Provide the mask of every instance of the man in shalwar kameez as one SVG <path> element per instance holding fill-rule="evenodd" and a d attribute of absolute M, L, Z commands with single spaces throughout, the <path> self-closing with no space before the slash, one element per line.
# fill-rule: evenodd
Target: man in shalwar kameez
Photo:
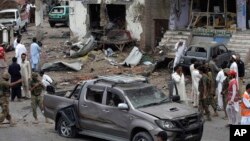
<path fill-rule="evenodd" d="M 39 68 L 40 56 L 41 49 L 37 43 L 37 40 L 34 36 L 33 41 L 33 42 L 30 47 L 30 56 L 32 67 L 32 71 L 38 71 Z"/>
<path fill-rule="evenodd" d="M 22 83 L 23 90 L 22 94 L 26 95 L 25 96 L 25 98 L 31 98 L 31 95 L 29 89 L 29 82 L 31 79 L 31 71 L 30 62 L 26 59 L 26 55 L 24 52 L 21 57 L 22 59 L 21 66 L 20 64 L 21 69 Z"/>
<path fill-rule="evenodd" d="M 184 40 L 177 42 L 175 45 L 175 49 L 176 53 L 175 51 L 175 57 L 173 65 L 173 69 L 176 65 L 177 67 L 177 64 L 179 64 L 181 58 L 186 48 L 186 41 L 182 41 Z"/>

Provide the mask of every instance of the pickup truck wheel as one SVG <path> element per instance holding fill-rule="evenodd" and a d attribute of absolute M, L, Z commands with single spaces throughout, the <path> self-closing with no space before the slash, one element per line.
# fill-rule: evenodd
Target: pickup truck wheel
<path fill-rule="evenodd" d="M 153 139 L 149 133 L 145 132 L 139 132 L 134 136 L 132 141 L 153 141 Z"/>
<path fill-rule="evenodd" d="M 59 135 L 63 136 L 64 137 L 71 138 L 76 136 L 76 128 L 73 126 L 69 126 L 69 123 L 62 117 L 60 117 L 60 119 L 58 121 L 57 127 Z"/>
<path fill-rule="evenodd" d="M 49 23 L 51 27 L 54 27 L 55 25 L 55 23 L 51 22 Z"/>

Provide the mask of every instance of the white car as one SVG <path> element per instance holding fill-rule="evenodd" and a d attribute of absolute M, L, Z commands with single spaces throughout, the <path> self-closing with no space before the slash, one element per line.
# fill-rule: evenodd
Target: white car
<path fill-rule="evenodd" d="M 14 26 L 14 31 L 18 32 L 19 33 L 20 33 L 21 29 L 26 29 L 28 22 L 28 18 L 22 19 L 21 20 L 21 15 L 18 9 L 4 9 L 6 10 L 1 10 L 0 13 L 0 24 L 2 24 L 6 26 Z"/>

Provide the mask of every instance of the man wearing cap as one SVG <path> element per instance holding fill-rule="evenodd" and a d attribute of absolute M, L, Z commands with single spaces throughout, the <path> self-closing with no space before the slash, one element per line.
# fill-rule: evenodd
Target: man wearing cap
<path fill-rule="evenodd" d="M 2 109 L 2 113 L 0 115 L 0 128 L 2 125 L 1 126 L 2 122 L 6 119 L 9 120 L 10 124 L 10 126 L 14 126 L 15 123 L 13 121 L 9 112 L 9 101 L 10 91 L 10 87 L 12 87 L 17 84 L 22 82 L 21 79 L 18 80 L 12 83 L 10 83 L 8 82 L 10 78 L 10 75 L 6 72 L 2 74 L 3 81 L 0 82 L 0 106 Z"/>
<path fill-rule="evenodd" d="M 34 124 L 38 124 L 37 111 L 37 107 L 39 107 L 41 111 L 43 111 L 42 102 L 42 98 L 41 93 L 42 95 L 42 90 L 44 89 L 43 84 L 39 81 L 38 76 L 38 74 L 36 73 L 32 73 L 32 78 L 30 82 L 31 99 L 31 104 L 34 120 L 35 118 Z"/>
<path fill-rule="evenodd" d="M 165 131 L 161 131 L 159 132 L 155 135 L 157 138 L 157 140 L 155 141 L 167 141 L 168 137 L 167 133 Z"/>
<path fill-rule="evenodd" d="M 238 84 L 236 78 L 237 74 L 234 70 L 230 70 L 228 73 L 229 79 L 230 79 L 228 89 L 227 101 L 227 105 L 226 109 L 229 121 L 229 125 L 236 125 L 240 122 L 238 117 L 239 113 L 239 106 L 240 94 L 238 92 Z"/>
<path fill-rule="evenodd" d="M 232 55 L 231 59 L 231 63 L 232 62 L 230 66 L 230 70 L 234 70 L 236 72 L 236 76 L 237 86 L 239 86 L 238 83 L 239 85 L 238 76 L 238 66 L 236 60 L 237 59 L 236 55 Z M 239 90 L 239 87 L 238 88 Z"/>
<path fill-rule="evenodd" d="M 242 100 L 243 102 L 241 104 L 241 125 L 250 125 L 250 84 L 247 84 L 246 89 L 246 90 L 242 96 Z"/>
<path fill-rule="evenodd" d="M 173 65 L 173 69 L 176 65 L 177 67 L 177 64 L 179 64 L 180 59 L 182 56 L 186 48 L 186 41 L 180 40 L 182 41 L 177 42 L 175 45 L 175 49 L 176 53 L 175 51 L 175 57 Z"/>

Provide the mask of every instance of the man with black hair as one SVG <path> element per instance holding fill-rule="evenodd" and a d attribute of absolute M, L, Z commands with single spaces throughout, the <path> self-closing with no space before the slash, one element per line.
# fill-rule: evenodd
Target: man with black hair
<path fill-rule="evenodd" d="M 167 141 L 168 140 L 168 136 L 166 132 L 165 131 L 161 131 L 159 132 L 155 135 L 157 138 L 157 140 L 155 141 Z"/>
<path fill-rule="evenodd" d="M 223 108 L 223 102 L 222 93 L 221 95 L 223 83 L 226 78 L 225 74 L 224 76 L 224 70 L 222 70 L 226 68 L 226 64 L 224 63 L 223 63 L 220 70 L 217 75 L 216 78 L 217 85 L 216 92 L 217 98 L 218 110 L 224 109 Z"/>
<path fill-rule="evenodd" d="M 17 64 L 17 59 L 18 58 L 14 57 L 12 59 L 12 64 L 9 66 L 8 71 L 11 77 L 11 82 L 15 82 L 21 79 L 21 74 L 20 72 L 21 68 L 19 64 Z M 21 83 L 18 84 L 12 87 L 11 96 L 11 101 L 14 101 L 15 97 L 17 97 L 19 102 L 20 100 L 21 102 Z"/>
<path fill-rule="evenodd" d="M 200 65 L 196 63 L 195 65 L 194 63 L 194 69 L 192 73 L 193 77 L 192 75 L 193 89 L 193 99 L 194 103 L 193 104 L 194 108 L 197 108 L 199 104 L 199 91 L 198 86 L 199 88 L 199 82 L 202 77 L 201 73 L 200 75 L 198 68 L 199 66 Z"/>
<path fill-rule="evenodd" d="M 18 46 L 17 44 L 15 51 L 15 57 L 17 58 L 17 62 L 20 66 L 21 65 L 22 59 L 21 60 L 21 56 L 24 52 L 26 55 L 27 50 L 25 46 L 22 44 L 21 43 L 21 39 L 17 39 Z"/>
<path fill-rule="evenodd" d="M 187 98 L 185 84 L 185 79 L 182 69 L 183 68 L 179 65 L 177 65 L 174 69 L 174 73 L 172 74 L 172 78 L 174 81 L 176 85 L 177 89 L 176 91 L 174 88 L 174 95 L 178 94 L 177 93 L 177 91 L 180 97 L 180 100 L 185 101 L 183 102 L 187 103 Z"/>
<path fill-rule="evenodd" d="M 236 57 L 236 61 L 238 68 L 238 73 L 239 81 L 238 79 L 239 83 L 239 87 L 240 93 L 243 93 L 243 88 L 242 88 L 244 76 L 245 76 L 245 66 L 244 62 L 240 59 L 240 55 L 237 55 Z"/>
<path fill-rule="evenodd" d="M 39 66 L 40 58 L 41 49 L 38 44 L 37 41 L 38 40 L 34 37 L 32 40 L 33 42 L 30 47 L 30 55 L 31 63 L 32 71 L 37 71 L 39 70 Z"/>
<path fill-rule="evenodd" d="M 250 125 L 250 84 L 247 84 L 246 86 L 246 90 L 242 96 L 241 111 L 241 125 Z"/>

